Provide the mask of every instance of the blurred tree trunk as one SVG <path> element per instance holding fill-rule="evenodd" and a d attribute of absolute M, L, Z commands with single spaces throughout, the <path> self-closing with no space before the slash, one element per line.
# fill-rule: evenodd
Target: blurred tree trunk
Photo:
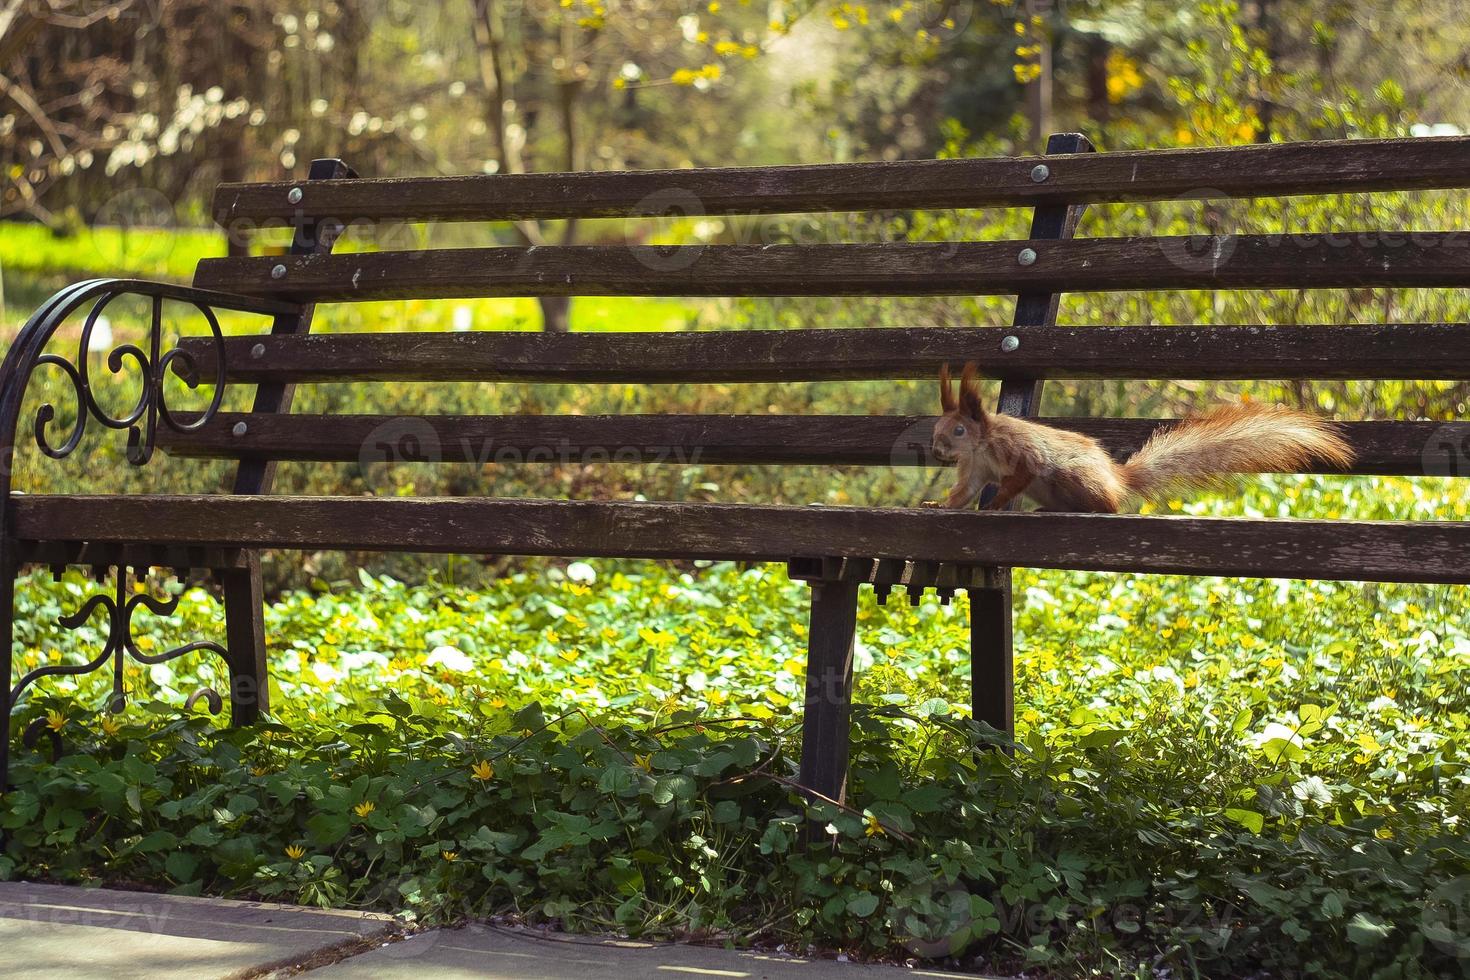
<path fill-rule="evenodd" d="M 1111 112 L 1111 101 L 1108 88 L 1108 62 L 1112 47 L 1107 38 L 1100 34 L 1093 34 L 1087 38 L 1087 101 L 1089 118 L 1099 124 L 1105 123 L 1109 120 Z"/>
<path fill-rule="evenodd" d="M 515 83 L 514 70 L 507 56 L 507 27 L 502 6 L 497 0 L 470 0 L 473 10 L 473 35 L 477 53 L 480 79 L 486 101 L 488 127 L 501 173 L 523 173 L 526 169 L 522 149 L 529 125 L 518 124 L 513 113 L 522 111 L 514 100 Z M 566 47 L 571 43 L 564 29 L 562 40 L 563 53 L 558 90 L 568 169 L 574 169 L 577 155 L 576 116 L 580 83 L 570 77 Z M 569 331 L 571 298 L 567 296 L 542 296 L 538 298 L 544 331 L 562 333 Z M 540 223 L 533 220 L 514 221 L 514 227 L 524 245 L 545 245 L 546 237 Z M 569 219 L 564 228 L 561 244 L 571 244 L 575 239 L 577 223 Z"/>
<path fill-rule="evenodd" d="M 1256 28 L 1261 36 L 1260 43 L 1273 67 L 1280 61 L 1280 52 L 1279 34 L 1273 9 L 1274 0 L 1256 0 Z M 1256 142 L 1270 142 L 1273 128 L 1274 105 L 1270 97 L 1271 93 L 1263 88 L 1257 95 L 1256 106 L 1259 123 L 1256 134 Z"/>
<path fill-rule="evenodd" d="M 1027 95 L 1027 116 L 1030 123 L 1030 133 L 1034 153 L 1044 152 L 1046 141 L 1053 128 L 1052 30 L 1051 17 L 1053 10 L 1052 0 L 1027 0 L 1025 7 L 1029 19 L 1033 24 L 1036 18 L 1041 18 L 1043 22 L 1040 29 L 1034 31 L 1033 43 L 1038 48 L 1036 64 L 1040 71 L 1029 85 Z"/>

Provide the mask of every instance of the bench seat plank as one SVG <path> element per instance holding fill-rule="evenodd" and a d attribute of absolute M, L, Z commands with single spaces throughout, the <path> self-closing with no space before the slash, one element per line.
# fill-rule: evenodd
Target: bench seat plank
<path fill-rule="evenodd" d="M 1470 326 L 1450 323 L 1399 323 L 1370 325 L 967 328 L 941 327 L 670 332 L 542 333 L 506 331 L 324 334 L 270 337 L 234 336 L 223 343 L 229 382 L 290 384 L 359 381 L 470 381 L 591 383 L 788 382 L 796 381 L 933 379 L 940 365 L 978 361 L 982 376 L 997 378 L 1199 380 L 1470 380 Z M 216 350 L 211 342 L 192 337 L 181 342 L 203 377 L 214 377 Z M 1004 350 L 1005 337 L 1021 340 L 1015 350 Z"/>
<path fill-rule="evenodd" d="M 957 295 L 1146 290 L 1377 287 L 1461 287 L 1470 285 L 1470 238 L 1459 232 L 1364 232 L 1323 235 L 1266 235 L 1072 239 L 1067 241 L 923 242 L 792 245 L 626 246 L 605 245 L 457 248 L 320 255 L 206 258 L 198 264 L 194 285 L 249 295 L 322 302 L 550 295 L 735 296 Z M 1029 265 L 1017 261 L 1023 249 L 1037 254 Z"/>
<path fill-rule="evenodd" d="M 397 551 L 590 557 L 782 561 L 797 557 L 856 557 L 1104 571 L 1454 583 L 1470 582 L 1470 523 L 1245 519 L 752 505 L 466 498 L 351 498 L 248 496 L 100 496 L 34 495 L 13 498 L 13 531 L 19 539 L 260 548 Z"/>
<path fill-rule="evenodd" d="M 213 198 L 214 219 L 225 227 L 241 221 L 290 223 L 307 215 L 347 221 L 470 221 L 677 214 L 778 213 L 904 209 L 1010 207 L 1154 200 L 1332 194 L 1400 189 L 1460 188 L 1470 184 L 1470 138 L 1454 136 L 1403 140 L 1339 140 L 1233 147 L 1051 155 L 1040 157 L 935 160 L 684 170 L 484 175 L 220 184 Z M 1048 166 L 1047 178 L 1037 181 L 1031 172 L 1039 163 Z M 302 193 L 297 204 L 288 195 L 298 188 Z"/>
<path fill-rule="evenodd" d="M 221 412 L 199 429 L 181 432 L 160 428 L 157 444 L 171 455 L 210 458 L 249 458 L 333 462 L 560 463 L 778 464 L 885 466 L 937 465 L 927 453 L 935 420 L 933 416 L 790 416 L 722 415 L 504 416 L 263 415 Z M 1354 422 L 1341 423 L 1342 432 L 1358 454 L 1352 474 L 1470 476 L 1470 422 Z M 1040 418 L 1043 423 L 1096 437 L 1120 459 L 1136 451 L 1157 428 L 1174 420 L 1077 418 Z M 1340 472 L 1319 468 L 1305 472 Z"/>

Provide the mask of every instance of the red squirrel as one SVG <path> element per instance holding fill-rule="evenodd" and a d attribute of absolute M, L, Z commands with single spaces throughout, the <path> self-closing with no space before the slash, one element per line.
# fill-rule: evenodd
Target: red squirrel
<path fill-rule="evenodd" d="M 1332 423 L 1312 415 L 1275 405 L 1236 404 L 1222 406 L 1153 433 L 1143 447 L 1119 465 L 1095 438 L 1011 416 L 986 412 L 981 403 L 974 361 L 963 369 L 958 400 L 952 387 L 948 364 L 940 368 L 942 416 L 935 425 L 932 444 L 936 458 L 957 464 L 958 480 L 945 501 L 925 505 L 965 509 L 973 504 L 987 484 L 997 484 L 998 492 L 987 508 L 1000 511 L 1022 494 L 1046 510 L 1116 514 L 1129 498 L 1156 499 L 1176 487 L 1217 488 L 1226 474 L 1253 472 L 1294 472 L 1315 459 L 1346 470 L 1355 455 Z"/>

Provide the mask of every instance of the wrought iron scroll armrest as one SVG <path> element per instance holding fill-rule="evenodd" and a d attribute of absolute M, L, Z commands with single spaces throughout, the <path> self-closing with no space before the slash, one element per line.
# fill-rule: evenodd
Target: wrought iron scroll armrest
<path fill-rule="evenodd" d="M 33 425 L 36 444 L 46 456 L 56 459 L 67 457 L 80 445 L 90 418 L 108 429 L 128 430 L 127 460 L 140 466 L 152 458 L 159 421 L 178 432 L 204 426 L 220 408 L 225 388 L 225 353 L 216 309 L 282 317 L 300 312 L 295 304 L 136 279 L 94 279 L 70 286 L 48 299 L 21 330 L 0 367 L 0 450 L 8 460 L 13 456 L 21 400 L 32 373 L 43 364 L 55 367 L 70 381 L 77 402 L 76 420 L 63 440 L 55 441 L 48 433 L 57 413 L 49 402 L 39 407 Z M 99 403 L 92 386 L 89 349 L 99 319 L 109 304 L 120 296 L 142 296 L 152 301 L 147 347 L 123 343 L 109 351 L 105 364 L 114 375 L 122 372 L 130 360 L 143 377 L 139 397 L 130 410 L 114 416 Z M 186 419 L 172 411 L 167 404 L 164 382 L 170 370 L 192 389 L 202 382 L 193 357 L 181 347 L 163 350 L 162 311 L 165 300 L 192 305 L 205 317 L 215 349 L 214 393 L 208 407 Z M 48 342 L 67 317 L 91 301 L 92 305 L 84 320 L 75 361 L 45 351 Z M 9 469 L 0 475 L 0 498 L 9 493 Z"/>

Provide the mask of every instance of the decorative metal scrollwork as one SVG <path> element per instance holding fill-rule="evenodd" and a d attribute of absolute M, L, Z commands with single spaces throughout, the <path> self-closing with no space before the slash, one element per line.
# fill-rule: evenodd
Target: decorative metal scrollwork
<path fill-rule="evenodd" d="M 107 639 L 101 652 L 92 660 L 83 664 L 54 664 L 37 667 L 21 677 L 10 693 L 11 704 L 32 683 L 46 676 L 87 674 L 103 668 L 110 658 L 113 664 L 113 691 L 107 708 L 115 714 L 125 708 L 127 697 L 124 681 L 125 654 L 143 665 L 161 664 L 197 651 L 212 651 L 228 662 L 226 647 L 210 641 L 196 641 L 156 654 L 146 654 L 139 649 L 132 635 L 132 617 L 140 606 L 159 616 L 172 615 L 180 599 L 176 596 L 161 601 L 147 592 L 128 593 L 129 568 L 125 566 L 116 567 L 114 594 L 92 594 L 76 612 L 59 618 L 59 625 L 71 630 L 82 628 L 100 608 L 106 611 L 108 626 Z M 222 711 L 223 698 L 210 687 L 202 687 L 189 696 L 185 705 L 189 710 L 203 697 L 212 715 Z M 42 731 L 38 727 L 35 732 L 26 732 L 31 745 Z"/>
<path fill-rule="evenodd" d="M 55 354 L 43 353 L 37 357 L 34 364 L 58 367 L 73 385 L 77 404 L 76 421 L 63 442 L 56 446 L 47 436 L 47 429 L 57 416 L 54 405 L 47 403 L 38 408 L 34 427 L 36 443 L 44 454 L 57 460 L 70 455 L 82 442 L 89 417 L 111 430 L 128 429 L 127 461 L 137 466 L 148 462 L 153 453 L 159 420 L 176 431 L 196 429 L 207 423 L 221 407 L 225 388 L 225 352 L 221 329 L 213 309 L 201 302 L 190 302 L 208 322 L 215 351 L 214 392 L 209 405 L 191 421 L 183 422 L 168 408 L 164 384 L 170 369 L 192 390 L 201 382 L 194 358 L 183 348 L 162 351 L 162 313 L 165 296 L 152 293 L 148 351 L 134 344 L 119 344 L 107 355 L 106 364 L 114 375 L 122 373 L 130 359 L 141 374 L 140 395 L 130 411 L 114 416 L 101 405 L 93 388 L 89 355 L 93 335 L 102 313 L 114 299 L 131 291 L 122 289 L 102 293 L 85 318 L 75 363 Z"/>

